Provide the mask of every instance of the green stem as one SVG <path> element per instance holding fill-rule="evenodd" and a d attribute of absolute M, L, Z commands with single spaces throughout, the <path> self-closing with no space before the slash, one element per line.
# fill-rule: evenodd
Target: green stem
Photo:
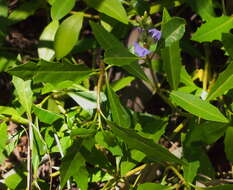
<path fill-rule="evenodd" d="M 225 2 L 225 0 L 221 0 L 222 4 L 223 14 L 226 15 L 227 15 L 226 7 Z"/>
<path fill-rule="evenodd" d="M 27 161 L 27 169 L 28 173 L 27 178 L 27 190 L 32 190 L 33 173 L 32 166 L 32 155 L 33 139 L 33 132 L 32 123 L 32 119 L 31 115 L 27 114 L 27 117 L 29 121 L 28 130 L 28 144 Z"/>

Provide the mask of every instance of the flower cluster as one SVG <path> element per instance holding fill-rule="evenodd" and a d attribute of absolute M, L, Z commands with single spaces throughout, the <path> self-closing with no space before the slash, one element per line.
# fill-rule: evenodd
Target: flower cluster
<path fill-rule="evenodd" d="M 149 54 L 151 53 L 151 51 L 145 48 L 140 46 L 139 43 L 135 42 L 134 45 L 134 50 L 135 54 L 136 54 L 140 57 L 144 57 Z M 156 41 L 160 40 L 161 36 L 161 32 L 158 30 L 154 28 L 153 29 L 149 29 L 148 32 L 155 41 Z M 141 32 L 143 32 L 143 29 L 139 28 L 138 30 Z"/>

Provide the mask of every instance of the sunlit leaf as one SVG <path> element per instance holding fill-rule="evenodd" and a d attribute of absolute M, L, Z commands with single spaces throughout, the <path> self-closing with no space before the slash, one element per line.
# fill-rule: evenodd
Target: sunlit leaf
<path fill-rule="evenodd" d="M 67 18 L 62 22 L 57 31 L 55 37 L 54 46 L 55 50 L 56 58 L 59 59 L 67 55 L 73 48 L 78 40 L 80 31 L 82 27 L 83 19 L 83 13 L 78 13 Z"/>
<path fill-rule="evenodd" d="M 216 107 L 209 103 L 205 101 L 204 101 L 197 97 L 193 95 L 187 93 L 176 91 L 172 91 L 170 95 L 175 104 L 176 104 L 181 107 L 185 110 L 195 115 L 204 119 L 212 121 L 216 121 L 225 123 L 229 122 L 228 120 Z"/>
<path fill-rule="evenodd" d="M 179 45 L 179 41 L 177 41 L 173 43 L 168 47 L 164 47 L 166 48 L 162 49 L 162 56 L 164 69 L 167 75 L 168 80 L 169 84 L 173 89 L 177 89 L 180 81 L 180 74 L 179 74 L 181 70 L 181 58 Z"/>
<path fill-rule="evenodd" d="M 221 40 L 222 33 L 226 33 L 229 32 L 230 29 L 233 28 L 233 17 L 223 16 L 219 17 L 214 19 L 212 19 L 201 25 L 193 35 L 191 39 L 195 41 L 202 42 L 211 42 L 214 40 Z"/>
<path fill-rule="evenodd" d="M 122 106 L 118 96 L 115 93 L 109 85 L 107 85 L 107 92 L 108 100 L 110 105 L 112 116 L 113 121 L 118 125 L 127 128 L 129 128 L 131 124 L 131 119 L 125 108 Z"/>
<path fill-rule="evenodd" d="M 180 40 L 183 36 L 185 31 L 185 23 L 184 19 L 177 17 L 173 17 L 167 22 L 163 25 L 162 36 L 165 40 L 165 46 L 168 47 L 173 43 Z"/>
<path fill-rule="evenodd" d="M 233 149 L 232 145 L 233 141 L 233 127 L 228 127 L 225 134 L 224 144 L 225 146 L 225 152 L 228 160 L 232 162 L 230 163 L 233 163 Z"/>
<path fill-rule="evenodd" d="M 147 155 L 148 157 L 157 162 L 173 162 L 181 164 L 185 164 L 185 162 L 184 162 L 175 156 L 166 149 L 160 145 L 155 143 L 151 140 L 145 138 L 135 133 L 135 131 L 131 129 L 128 129 L 116 126 L 116 125 L 110 122 L 107 123 L 111 126 L 112 131 L 120 138 L 124 140 L 125 143 L 129 145 L 129 147 L 135 149 L 139 150 Z"/>
<path fill-rule="evenodd" d="M 81 64 L 77 65 L 70 64 L 66 63 L 56 63 L 43 61 L 37 62 L 39 63 L 30 62 L 26 64 L 20 65 L 8 71 L 10 74 L 23 78 L 24 80 L 33 79 L 35 83 L 36 82 L 48 82 L 52 84 L 56 84 L 63 81 L 67 80 L 72 81 L 79 82 L 83 80 L 88 77 L 92 73 L 90 69 L 84 65 Z"/>
<path fill-rule="evenodd" d="M 53 41 L 57 30 L 59 25 L 59 22 L 56 20 L 54 20 L 46 26 L 41 35 L 40 38 L 39 46 L 38 51 L 39 58 L 43 59 L 47 61 L 51 61 L 53 58 L 55 54 L 55 51 L 53 49 Z"/>
<path fill-rule="evenodd" d="M 51 11 L 51 16 L 53 20 L 58 20 L 62 18 L 71 11 L 74 6 L 76 1 L 74 0 L 54 0 L 56 1 L 52 4 Z"/>
<path fill-rule="evenodd" d="M 63 117 L 63 116 L 58 114 L 54 112 L 52 112 L 48 110 L 46 110 L 37 106 L 33 106 L 33 110 L 37 117 L 38 117 L 40 121 L 48 124 L 52 124 L 55 121 L 59 119 L 62 119 Z"/>
<path fill-rule="evenodd" d="M 19 100 L 20 103 L 24 108 L 29 115 L 31 114 L 32 102 L 33 101 L 32 99 L 33 93 L 31 89 L 31 81 L 29 80 L 25 81 L 15 76 L 13 78 L 13 83 L 15 87 Z"/>
<path fill-rule="evenodd" d="M 143 190 L 147 189 L 150 190 L 148 189 L 153 190 L 171 190 L 174 188 L 163 185 L 155 183 L 151 183 L 147 182 L 148 183 L 140 184 L 137 189 L 138 190 Z"/>
<path fill-rule="evenodd" d="M 207 100 L 212 100 L 222 95 L 229 90 L 233 88 L 233 62 L 231 62 L 225 70 L 221 73 L 220 73 L 218 78 L 212 87 L 207 97 Z"/>
<path fill-rule="evenodd" d="M 98 11 L 116 19 L 125 24 L 128 24 L 128 20 L 126 12 L 124 8 L 119 0 L 84 0 L 89 6 L 94 8 Z"/>

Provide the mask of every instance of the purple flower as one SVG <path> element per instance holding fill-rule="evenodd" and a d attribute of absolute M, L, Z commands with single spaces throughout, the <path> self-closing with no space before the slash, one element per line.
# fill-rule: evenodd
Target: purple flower
<path fill-rule="evenodd" d="M 158 30 L 154 28 L 147 31 L 153 36 L 151 37 L 158 41 L 159 39 L 160 41 L 161 36 L 161 32 Z"/>
<path fill-rule="evenodd" d="M 141 47 L 136 41 L 134 44 L 134 52 L 140 57 L 144 57 L 150 53 L 151 53 L 148 49 Z"/>

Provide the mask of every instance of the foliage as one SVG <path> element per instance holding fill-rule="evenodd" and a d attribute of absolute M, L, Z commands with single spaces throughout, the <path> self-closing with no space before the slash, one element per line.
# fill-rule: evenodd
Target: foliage
<path fill-rule="evenodd" d="M 1 183 L 5 189 L 72 189 L 76 187 L 82 190 L 93 189 L 165 189 L 201 189 L 232 190 L 232 184 L 227 183 L 232 180 L 233 140 L 232 116 L 233 112 L 233 35 L 231 31 L 233 27 L 233 6 L 230 0 L 223 1 L 219 0 L 164 0 L 160 1 L 144 0 L 16 0 L 13 6 L 11 1 L 0 0 L 0 85 L 9 87 L 10 92 L 3 88 L 0 103 L 0 163 L 3 167 L 7 161 L 13 162 L 12 157 L 24 136 L 27 140 L 27 158 L 18 161 L 19 167 L 16 165 L 1 172 Z M 32 23 L 32 39 L 25 40 L 26 37 L 21 36 L 14 42 L 14 30 L 18 30 L 23 26 L 22 33 L 30 31 L 26 22 Z M 217 145 L 222 144 L 221 151 L 211 156 L 211 151 Z M 224 164 L 214 162 L 215 157 L 221 157 L 227 167 L 223 172 Z M 224 172 L 230 172 L 227 180 L 221 179 Z M 44 23 L 37 24 L 33 19 L 39 20 L 44 18 Z M 8 76 L 8 80 L 2 82 L 2 76 Z M 9 101 L 4 94 L 12 95 Z M 16 126 L 14 131 L 10 130 L 12 125 Z M 26 46 L 23 42 L 34 45 Z"/>

